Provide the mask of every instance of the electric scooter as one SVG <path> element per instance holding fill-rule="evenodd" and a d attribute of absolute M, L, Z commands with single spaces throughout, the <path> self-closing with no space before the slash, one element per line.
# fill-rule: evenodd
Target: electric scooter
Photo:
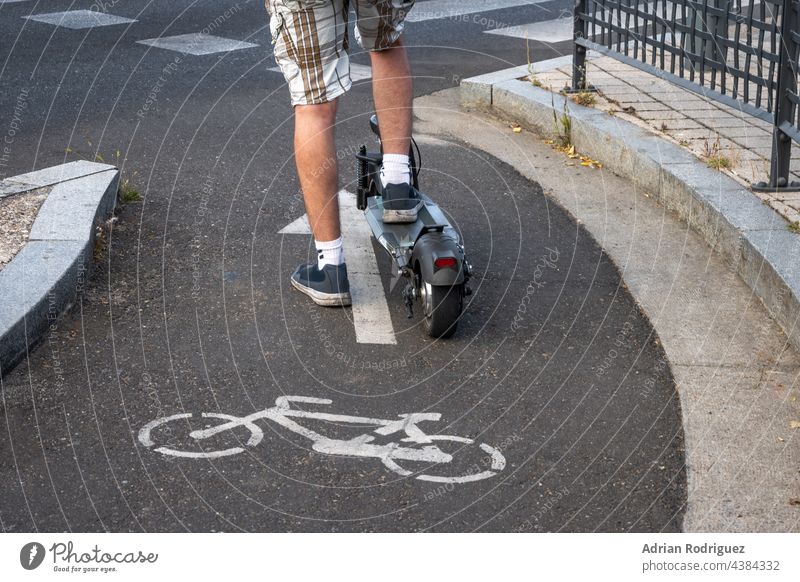
<path fill-rule="evenodd" d="M 361 146 L 357 155 L 357 207 L 364 212 L 374 237 L 393 259 L 398 275 L 407 279 L 403 294 L 407 317 L 413 318 L 414 303 L 420 301 L 426 330 L 431 337 L 448 338 L 454 334 L 463 310 L 464 298 L 472 293 L 468 284 L 473 269 L 466 259 L 463 245 L 458 234 L 437 204 L 419 190 L 419 148 L 413 138 L 410 153 L 412 184 L 423 202 L 415 222 L 407 223 L 383 223 L 383 190 L 380 175 L 383 151 L 369 153 L 365 145 Z M 380 145 L 380 134 L 377 116 L 371 115 L 370 126 Z"/>

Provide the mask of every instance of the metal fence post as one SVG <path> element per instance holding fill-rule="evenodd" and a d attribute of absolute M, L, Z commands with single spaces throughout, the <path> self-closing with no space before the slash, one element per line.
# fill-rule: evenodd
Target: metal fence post
<path fill-rule="evenodd" d="M 712 36 L 711 41 L 707 43 L 705 53 L 706 59 L 719 62 L 725 65 L 727 56 L 727 47 L 723 41 L 728 40 L 728 16 L 730 9 L 729 0 L 710 0 L 709 6 L 722 11 L 723 15 L 712 14 L 709 18 L 708 29 Z"/>
<path fill-rule="evenodd" d="M 573 54 L 572 91 L 579 92 L 583 90 L 587 87 L 586 72 L 586 48 L 576 43 L 577 39 L 587 37 L 587 32 L 588 23 L 580 17 L 586 13 L 586 6 L 587 0 L 575 0 L 573 16 L 574 23 L 573 32 Z"/>
<path fill-rule="evenodd" d="M 774 123 L 769 188 L 786 188 L 789 184 L 790 161 L 791 155 L 791 137 L 781 130 L 781 126 L 786 123 L 793 125 L 795 115 L 794 106 L 789 97 L 789 92 L 796 93 L 797 89 L 797 72 L 792 66 L 798 55 L 797 45 L 794 40 L 792 32 L 796 30 L 797 19 L 793 4 L 795 0 L 783 0 L 783 16 L 781 28 L 778 76 L 775 97 Z"/>

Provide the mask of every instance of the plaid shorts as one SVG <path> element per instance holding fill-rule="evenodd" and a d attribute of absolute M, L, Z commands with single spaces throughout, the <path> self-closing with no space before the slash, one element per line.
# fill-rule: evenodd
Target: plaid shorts
<path fill-rule="evenodd" d="M 270 28 L 276 61 L 281 69 L 289 87 L 292 105 L 318 104 L 332 101 L 350 89 L 352 83 L 350 79 L 348 25 L 349 6 L 352 1 L 357 15 L 356 38 L 360 46 L 366 51 L 378 51 L 392 46 L 402 34 L 406 15 L 414 5 L 415 0 L 264 0 L 270 16 Z"/>

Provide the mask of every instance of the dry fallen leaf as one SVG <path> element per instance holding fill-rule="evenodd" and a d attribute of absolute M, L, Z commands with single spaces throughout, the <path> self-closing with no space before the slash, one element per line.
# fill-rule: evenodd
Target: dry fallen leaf
<path fill-rule="evenodd" d="M 796 429 L 800 428 L 800 421 L 793 420 L 789 422 L 791 430 L 792 429 Z"/>
<path fill-rule="evenodd" d="M 789 501 L 789 505 L 796 506 L 800 506 L 800 498 L 790 498 Z"/>

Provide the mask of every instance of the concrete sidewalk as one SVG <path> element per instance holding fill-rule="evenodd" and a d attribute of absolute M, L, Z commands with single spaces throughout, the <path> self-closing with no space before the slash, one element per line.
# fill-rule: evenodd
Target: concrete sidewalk
<path fill-rule="evenodd" d="M 597 89 L 592 107 L 629 121 L 687 149 L 709 165 L 727 174 L 748 188 L 755 183 L 767 180 L 771 157 L 772 127 L 769 123 L 751 116 L 744 112 L 689 91 L 651 74 L 608 57 L 597 55 L 587 60 L 587 81 Z M 754 193 L 792 223 L 800 221 L 800 192 L 768 193 Z M 549 90 L 558 91 L 571 83 L 571 57 L 566 63 L 553 69 L 535 73 L 529 78 L 533 83 Z M 790 181 L 800 180 L 800 145 L 792 148 L 792 169 Z"/>

